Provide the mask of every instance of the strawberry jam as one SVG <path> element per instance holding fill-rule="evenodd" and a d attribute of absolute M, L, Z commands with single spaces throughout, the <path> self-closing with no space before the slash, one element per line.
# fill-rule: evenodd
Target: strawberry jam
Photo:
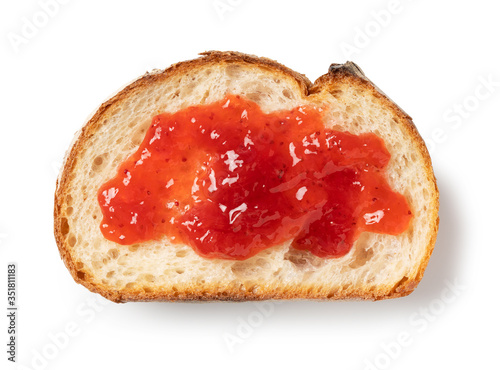
<path fill-rule="evenodd" d="M 295 109 L 264 114 L 257 104 L 240 96 L 228 95 L 223 100 L 210 104 L 189 107 L 173 114 L 161 114 L 155 117 L 139 149 L 120 165 L 117 174 L 99 189 L 98 199 L 103 215 L 101 230 L 105 238 L 123 245 L 128 245 L 168 237 L 172 243 L 187 243 L 200 255 L 207 258 L 246 259 L 269 247 L 291 240 L 294 248 L 309 251 L 315 255 L 326 258 L 339 257 L 346 254 L 362 231 L 395 235 L 404 232 L 413 216 L 404 196 L 391 190 L 385 178 L 385 170 L 391 156 L 381 139 L 372 133 L 358 135 L 326 129 L 323 124 L 322 109 L 314 106 L 300 106 Z"/>

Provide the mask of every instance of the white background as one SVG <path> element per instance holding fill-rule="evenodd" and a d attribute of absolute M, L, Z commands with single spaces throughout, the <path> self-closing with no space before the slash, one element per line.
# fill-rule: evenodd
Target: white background
<path fill-rule="evenodd" d="M 18 369 L 106 369 L 230 368 L 355 369 L 382 368 L 386 369 L 467 368 L 493 368 L 498 366 L 499 299 L 497 279 L 500 257 L 498 235 L 500 202 L 498 192 L 500 65 L 498 2 L 491 0 L 460 1 L 402 0 L 395 7 L 391 1 L 273 1 L 255 0 L 151 1 L 122 1 L 72 0 L 46 11 L 36 0 L 0 2 L 0 83 L 0 202 L 1 368 L 17 368 L 7 362 L 6 277 L 7 262 L 18 264 Z M 61 261 L 52 233 L 53 195 L 58 167 L 74 134 L 98 105 L 129 81 L 154 68 L 164 68 L 178 61 L 194 58 L 198 52 L 211 49 L 235 50 L 272 58 L 314 79 L 327 72 L 330 63 L 354 60 L 374 82 L 411 115 L 430 148 L 441 195 L 441 225 L 436 248 L 421 284 L 410 297 L 380 302 L 288 302 L 263 308 L 273 312 L 264 316 L 254 303 L 130 303 L 122 305 L 108 303 L 75 283 Z M 227 345 L 227 338 L 240 340 L 233 347 Z M 34 31 L 26 22 L 36 23 Z M 401 336 L 409 338 L 396 345 Z"/>

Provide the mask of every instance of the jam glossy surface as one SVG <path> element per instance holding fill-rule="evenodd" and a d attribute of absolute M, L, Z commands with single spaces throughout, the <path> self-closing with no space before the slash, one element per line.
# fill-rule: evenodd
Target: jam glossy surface
<path fill-rule="evenodd" d="M 240 96 L 228 95 L 223 100 L 207 105 L 193 106 L 172 114 L 161 114 L 155 117 L 139 149 L 121 164 L 115 177 L 103 185 L 97 194 L 103 215 L 101 230 L 105 238 L 126 245 L 169 237 L 171 241 L 189 244 L 200 255 L 207 258 L 246 259 L 265 249 L 291 239 L 294 248 L 305 250 L 324 258 L 339 257 L 347 253 L 361 232 L 365 231 L 395 235 L 405 231 L 412 217 L 410 208 L 404 196 L 391 190 L 385 178 L 385 171 L 390 155 L 381 139 L 373 134 L 354 135 L 324 128 L 321 107 L 300 106 L 290 111 L 263 113 L 258 105 Z"/>

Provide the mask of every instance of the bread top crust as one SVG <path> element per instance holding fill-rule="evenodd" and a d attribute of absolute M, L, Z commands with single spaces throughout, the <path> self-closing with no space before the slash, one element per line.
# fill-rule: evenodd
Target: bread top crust
<path fill-rule="evenodd" d="M 166 300 L 230 300 L 234 301 L 251 300 L 278 299 L 368 299 L 374 300 L 400 297 L 410 294 L 418 284 L 422 277 L 435 244 L 439 220 L 438 215 L 439 195 L 428 151 L 411 118 L 368 79 L 357 65 L 351 62 L 331 65 L 327 74 L 320 77 L 313 84 L 304 76 L 272 60 L 236 52 L 207 51 L 201 54 L 200 58 L 175 64 L 165 70 L 148 73 L 133 82 L 100 106 L 96 112 L 78 134 L 71 148 L 66 155 L 65 162 L 56 186 L 54 213 L 54 233 L 61 257 L 76 282 L 99 294 L 115 302 Z M 89 141 L 106 122 L 104 118 L 112 107 L 119 105 L 132 94 L 140 93 L 148 86 L 181 76 L 197 68 L 218 65 L 222 63 L 254 66 L 289 80 L 306 97 L 317 94 L 321 100 L 321 94 L 330 93 L 347 85 L 362 89 L 370 94 L 395 117 L 403 130 L 423 159 L 422 166 L 427 177 L 433 186 L 430 194 L 428 221 L 430 225 L 430 233 L 424 255 L 414 272 L 412 278 L 404 278 L 395 284 L 374 289 L 357 289 L 337 290 L 325 295 L 323 291 L 312 289 L 305 290 L 292 286 L 284 286 L 280 289 L 263 287 L 259 292 L 232 290 L 221 292 L 216 289 L 200 289 L 196 284 L 186 285 L 179 291 L 166 291 L 162 289 L 120 291 L 111 289 L 92 278 L 91 272 L 78 269 L 66 237 L 68 225 L 64 218 L 63 212 L 71 183 L 76 176 L 75 169 L 80 156 L 84 153 Z"/>

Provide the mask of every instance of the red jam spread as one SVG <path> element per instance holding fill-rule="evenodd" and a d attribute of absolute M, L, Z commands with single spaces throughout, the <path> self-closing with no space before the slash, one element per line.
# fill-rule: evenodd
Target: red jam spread
<path fill-rule="evenodd" d="M 385 178 L 385 170 L 391 156 L 381 139 L 372 133 L 358 135 L 326 129 L 323 124 L 323 109 L 306 105 L 291 109 L 264 114 L 257 104 L 241 96 L 227 95 L 224 99 L 212 104 L 193 106 L 171 114 L 156 115 L 138 150 L 119 166 L 117 175 L 102 186 L 97 194 L 103 215 L 101 230 L 105 238 L 123 245 L 127 245 L 169 237 L 171 241 L 188 244 L 202 257 L 242 260 L 250 257 L 265 249 L 291 239 L 293 247 L 326 258 L 339 257 L 346 254 L 362 231 L 397 235 L 408 227 L 412 214 L 404 196 L 391 190 Z"/>

